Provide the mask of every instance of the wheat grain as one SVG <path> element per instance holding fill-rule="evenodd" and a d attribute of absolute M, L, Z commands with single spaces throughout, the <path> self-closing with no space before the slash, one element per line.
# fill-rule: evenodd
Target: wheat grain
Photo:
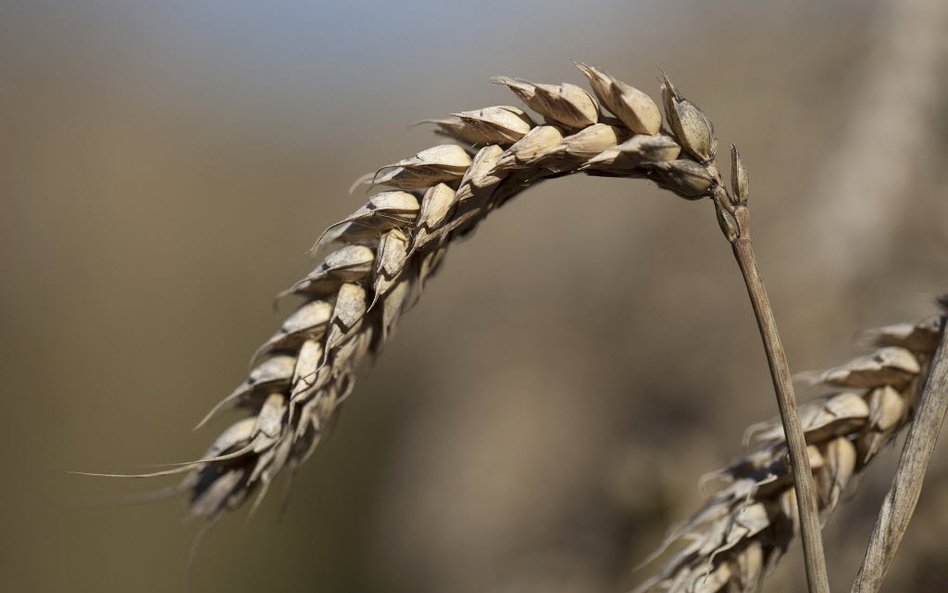
<path fill-rule="evenodd" d="M 636 591 L 666 589 L 669 593 L 735 591 L 756 591 L 763 576 L 780 558 L 790 544 L 799 526 L 791 475 L 786 460 L 786 446 L 780 422 L 772 421 L 750 427 L 745 436 L 745 444 L 752 441 L 756 447 L 702 481 L 717 481 L 722 485 L 693 516 L 670 531 L 653 558 L 675 542 L 686 544 L 656 576 L 644 582 Z M 837 505 L 844 489 L 909 422 L 928 373 L 928 366 L 941 337 L 948 312 L 915 323 L 894 325 L 867 332 L 864 341 L 877 347 L 875 352 L 824 372 L 805 375 L 812 381 L 845 389 L 804 403 L 800 410 L 817 490 L 821 521 L 825 523 Z"/>

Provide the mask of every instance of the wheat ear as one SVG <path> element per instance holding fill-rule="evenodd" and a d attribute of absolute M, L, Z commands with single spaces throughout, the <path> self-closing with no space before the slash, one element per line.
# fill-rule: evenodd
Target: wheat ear
<path fill-rule="evenodd" d="M 705 477 L 703 483 L 718 482 L 721 486 L 697 513 L 670 531 L 653 558 L 677 541 L 685 546 L 665 565 L 660 573 L 639 586 L 636 591 L 665 590 L 671 593 L 715 593 L 719 591 L 755 591 L 766 572 L 780 559 L 800 527 L 783 430 L 775 419 L 749 428 L 744 441 L 756 445 L 724 468 Z M 948 308 L 945 313 L 916 322 L 888 326 L 866 333 L 866 342 L 877 348 L 874 352 L 827 371 L 802 375 L 809 381 L 843 389 L 802 404 L 800 408 L 812 471 L 816 482 L 821 522 L 825 524 L 847 486 L 910 421 L 928 375 L 930 363 L 943 334 Z"/>
<path fill-rule="evenodd" d="M 315 450 L 344 400 L 352 393 L 359 370 L 378 353 L 441 262 L 451 241 L 470 232 L 488 213 L 522 191 L 544 179 L 578 173 L 650 179 L 687 200 L 708 197 L 720 182 L 711 162 L 716 144 L 708 118 L 688 102 L 684 113 L 676 91 L 664 130 L 661 109 L 648 95 L 589 65 L 577 64 L 592 86 L 592 94 L 573 84 L 539 84 L 503 77 L 494 80 L 512 91 L 543 120 L 539 122 L 518 107 L 498 106 L 454 114 L 451 118 L 432 121 L 438 132 L 460 143 L 435 146 L 381 168 L 358 181 L 372 188 L 389 188 L 371 196 L 365 205 L 325 231 L 313 248 L 328 253 L 311 273 L 280 295 L 302 297 L 303 303 L 255 353 L 248 378 L 211 410 L 199 426 L 220 411 L 235 407 L 247 415 L 222 432 L 201 459 L 156 472 L 131 477 L 186 474 L 175 492 L 190 492 L 191 514 L 213 523 L 226 511 L 240 506 L 255 489 L 258 493 L 254 508 L 279 472 L 295 470 Z M 662 91 L 669 94 L 667 78 Z"/>

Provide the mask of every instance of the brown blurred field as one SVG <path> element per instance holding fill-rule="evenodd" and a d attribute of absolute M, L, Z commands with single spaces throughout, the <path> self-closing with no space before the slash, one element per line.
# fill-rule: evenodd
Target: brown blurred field
<path fill-rule="evenodd" d="M 581 81 L 570 59 L 587 60 L 654 94 L 659 66 L 714 119 L 721 141 L 738 143 L 750 170 L 756 243 L 794 370 L 821 368 L 854 354 L 853 335 L 863 328 L 927 315 L 932 297 L 948 289 L 948 67 L 918 86 L 894 86 L 921 100 L 899 102 L 872 126 L 921 130 L 898 159 L 881 167 L 846 152 L 860 114 L 908 61 L 883 69 L 890 41 L 920 29 L 890 29 L 898 2 L 565 2 L 389 3 L 111 2 L 0 2 L 0 254 L 4 448 L 0 493 L 0 589 L 7 591 L 182 591 L 187 553 L 198 526 L 184 523 L 181 501 L 134 507 L 101 506 L 101 501 L 161 485 L 67 476 L 68 470 L 127 471 L 199 455 L 221 424 L 194 434 L 189 428 L 242 378 L 250 354 L 278 323 L 271 297 L 310 269 L 305 252 L 322 229 L 360 205 L 346 190 L 357 176 L 436 142 L 428 130 L 407 125 L 454 111 L 514 101 L 488 77 L 501 73 L 545 81 Z M 776 413 L 766 366 L 736 267 L 706 205 L 679 201 L 642 182 L 579 178 L 550 181 L 507 206 L 449 254 L 443 270 L 348 405 L 334 434 L 301 472 L 281 520 L 278 491 L 246 526 L 243 512 L 229 518 L 205 541 L 191 575 L 192 591 L 610 592 L 641 580 L 630 568 L 658 543 L 665 528 L 700 502 L 696 479 L 739 451 L 742 428 Z M 948 446 L 941 445 L 887 591 L 936 592 L 948 584 Z M 826 531 L 834 590 L 848 590 L 897 456 L 892 450 L 869 473 Z M 802 564 L 796 548 L 772 578 L 767 591 L 803 591 Z M 948 66 L 948 22 L 932 50 Z M 835 183 L 864 165 L 866 186 Z"/>

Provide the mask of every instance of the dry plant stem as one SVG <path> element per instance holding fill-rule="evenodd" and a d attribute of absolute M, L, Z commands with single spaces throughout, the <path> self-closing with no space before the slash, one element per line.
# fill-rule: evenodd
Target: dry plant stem
<path fill-rule="evenodd" d="M 930 374 L 922 395 L 919 407 L 904 444 L 898 468 L 890 489 L 884 501 L 871 536 L 864 560 L 853 585 L 852 593 L 877 593 L 880 589 L 884 578 L 897 552 L 917 504 L 928 465 L 948 408 L 948 334 L 943 332 L 940 345 L 931 366 Z"/>
<path fill-rule="evenodd" d="M 789 365 L 778 331 L 767 292 L 757 266 L 750 233 L 750 218 L 748 208 L 741 206 L 736 209 L 735 214 L 741 234 L 732 244 L 733 252 L 742 273 L 753 308 L 766 354 L 772 378 L 781 420 L 787 439 L 790 463 L 795 485 L 806 571 L 810 593 L 830 593 L 816 498 L 816 489 L 808 457 L 804 432 L 799 416 Z"/>

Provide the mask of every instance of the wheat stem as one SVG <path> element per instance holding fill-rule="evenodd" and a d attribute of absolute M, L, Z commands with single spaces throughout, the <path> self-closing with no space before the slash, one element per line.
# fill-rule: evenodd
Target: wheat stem
<path fill-rule="evenodd" d="M 877 518 L 865 556 L 852 588 L 852 593 L 877 593 L 901 543 L 918 501 L 926 471 L 930 461 L 939 432 L 948 410 L 948 333 L 943 331 L 940 345 L 931 364 L 931 369 L 916 415 L 904 444 L 897 472 Z"/>
<path fill-rule="evenodd" d="M 748 207 L 741 206 L 734 212 L 740 230 L 739 237 L 732 242 L 733 253 L 740 268 L 755 315 L 768 362 L 783 428 L 787 438 L 790 465 L 796 491 L 806 572 L 810 593 L 830 593 L 817 505 L 816 488 L 808 457 L 803 427 L 799 415 L 789 365 L 779 334 L 766 288 L 759 272 L 750 234 L 750 219 Z"/>

